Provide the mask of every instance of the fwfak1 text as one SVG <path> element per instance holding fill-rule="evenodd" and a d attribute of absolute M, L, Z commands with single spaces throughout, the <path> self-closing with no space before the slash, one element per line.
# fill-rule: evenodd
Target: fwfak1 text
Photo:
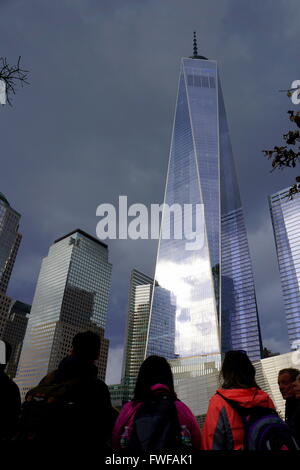
<path fill-rule="evenodd" d="M 126 465 L 134 468 L 143 466 L 143 464 L 150 465 L 172 465 L 176 464 L 181 465 L 192 465 L 192 455 L 188 455 L 160 454 L 152 454 L 140 456 L 122 456 L 114 454 L 106 457 L 104 463 L 107 465 Z"/>
<path fill-rule="evenodd" d="M 169 454 L 164 455 L 160 455 L 150 454 L 148 461 L 149 464 L 170 464 L 191 465 L 192 463 L 192 455 L 167 455 Z"/>

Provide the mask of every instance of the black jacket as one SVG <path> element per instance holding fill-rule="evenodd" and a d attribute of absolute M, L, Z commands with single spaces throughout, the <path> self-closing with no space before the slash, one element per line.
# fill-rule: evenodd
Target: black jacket
<path fill-rule="evenodd" d="M 289 418 L 288 424 L 294 436 L 297 441 L 299 448 L 300 446 L 300 400 L 297 400 L 298 403 L 296 403 L 297 406 L 293 408 L 293 413 Z"/>
<path fill-rule="evenodd" d="M 27 393 L 24 408 L 24 416 L 26 412 L 26 405 L 30 412 L 32 397 L 45 395 L 51 398 L 53 404 L 50 419 L 48 414 L 47 418 L 42 418 L 46 423 L 43 429 L 39 422 L 39 429 L 42 429 L 40 440 L 63 442 L 94 444 L 98 446 L 105 445 L 110 438 L 115 416 L 111 403 L 108 387 L 102 380 L 97 379 L 97 367 L 92 363 L 83 362 L 74 356 L 68 356 L 61 361 L 57 370 L 44 377 L 38 386 Z M 59 406 L 62 402 L 69 406 Z"/>
<path fill-rule="evenodd" d="M 290 397 L 286 399 L 285 410 L 285 421 L 288 425 L 289 424 L 293 417 L 293 416 L 295 413 L 300 404 L 300 400 L 299 400 L 294 397 Z"/>
<path fill-rule="evenodd" d="M 0 368 L 0 440 L 8 440 L 12 438 L 16 431 L 21 407 L 21 402 L 19 389 L 17 385 L 7 376 L 2 368 Z"/>

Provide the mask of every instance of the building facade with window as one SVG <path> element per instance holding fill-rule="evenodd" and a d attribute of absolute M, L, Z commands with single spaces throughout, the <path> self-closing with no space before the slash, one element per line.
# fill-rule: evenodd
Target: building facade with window
<path fill-rule="evenodd" d="M 153 286 L 153 279 L 135 269 L 131 272 L 128 301 L 128 305 L 127 322 L 125 332 L 125 344 L 123 360 L 122 375 L 122 383 L 124 392 L 123 401 L 128 401 L 132 399 L 134 389 L 139 369 L 145 357 L 147 335 Z"/>
<path fill-rule="evenodd" d="M 0 192 L 0 292 L 5 293 L 7 289 L 16 257 L 20 244 L 22 236 L 19 232 L 19 226 L 20 214 L 12 208 L 4 195 Z"/>
<path fill-rule="evenodd" d="M 72 340 L 77 332 L 90 330 L 99 334 L 102 340 L 100 356 L 97 365 L 99 369 L 99 378 L 105 379 L 108 348 L 108 341 L 104 337 L 111 280 L 112 265 L 108 262 L 108 246 L 79 229 L 56 240 L 51 246 L 47 257 L 43 259 L 34 297 L 30 316 L 20 359 L 16 380 L 23 395 L 34 386 L 50 371 L 56 369 L 60 361 L 70 352 Z"/>
<path fill-rule="evenodd" d="M 6 372 L 12 380 L 15 377 L 18 365 L 23 343 L 27 327 L 31 306 L 20 301 L 14 301 L 10 298 L 10 307 L 0 337 L 3 340 L 7 341 L 12 346 L 12 355 L 6 368 Z M 0 306 L 1 304 L 1 295 L 0 297 Z"/>
<path fill-rule="evenodd" d="M 295 194 L 291 200 L 288 196 L 290 188 L 286 188 L 274 194 L 269 197 L 269 204 L 274 233 L 281 282 L 284 301 L 289 340 L 291 348 L 295 348 L 300 346 L 300 194 Z"/>

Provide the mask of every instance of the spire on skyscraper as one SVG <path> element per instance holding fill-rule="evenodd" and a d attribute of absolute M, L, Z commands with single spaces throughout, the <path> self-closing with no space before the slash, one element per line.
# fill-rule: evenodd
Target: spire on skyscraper
<path fill-rule="evenodd" d="M 193 47 L 194 56 L 195 58 L 198 54 L 197 47 L 197 42 L 196 31 L 194 31 Z"/>
<path fill-rule="evenodd" d="M 197 59 L 203 59 L 207 60 L 207 58 L 203 56 L 199 56 L 198 54 L 197 39 L 196 31 L 194 31 L 193 42 L 193 56 L 190 56 L 190 58 Z"/>

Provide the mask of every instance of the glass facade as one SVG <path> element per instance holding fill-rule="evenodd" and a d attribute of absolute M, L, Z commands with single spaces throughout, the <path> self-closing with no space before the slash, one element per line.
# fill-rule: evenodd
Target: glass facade
<path fill-rule="evenodd" d="M 131 274 L 130 283 L 128 303 L 128 312 L 126 330 L 124 357 L 122 375 L 122 387 L 120 386 L 124 392 L 122 398 L 124 402 L 131 400 L 132 398 L 137 376 L 141 365 L 145 356 L 146 343 L 149 319 L 153 284 L 153 279 L 134 269 Z"/>
<path fill-rule="evenodd" d="M 221 220 L 222 262 L 221 292 L 222 306 L 221 326 L 222 338 L 222 352 L 233 349 L 243 349 L 247 352 L 252 361 L 260 360 L 262 352 L 262 341 L 258 316 L 254 283 L 246 230 L 242 210 L 241 208 L 222 215 Z"/>
<path fill-rule="evenodd" d="M 28 317 L 30 313 L 31 306 L 22 302 L 18 301 L 11 301 L 11 305 L 8 317 L 3 329 L 3 334 L 1 335 L 1 339 L 6 341 L 10 344 L 12 348 L 12 352 L 11 357 L 8 364 L 6 368 L 6 372 L 11 379 L 15 377 L 18 365 L 23 342 L 28 322 Z"/>
<path fill-rule="evenodd" d="M 35 293 L 18 369 L 16 381 L 19 385 L 23 394 L 29 389 L 37 384 L 45 374 L 57 367 L 61 359 L 69 353 L 73 336 L 80 331 L 89 329 L 94 331 L 103 337 L 106 320 L 111 277 L 111 265 L 108 261 L 108 246 L 80 230 L 78 230 L 55 241 L 50 248 L 48 256 L 43 259 Z M 100 356 L 99 371 L 100 377 L 105 378 L 108 341 L 103 338 Z"/>
<path fill-rule="evenodd" d="M 262 349 L 252 270 L 247 238 L 223 100 L 216 61 L 199 58 L 183 58 L 181 66 L 165 193 L 165 207 L 163 213 L 157 259 L 146 354 L 162 354 L 170 360 L 174 372 L 180 383 L 180 377 L 191 378 L 206 373 L 214 376 L 220 365 L 220 353 L 232 348 L 246 350 L 252 360 L 259 360 Z M 196 233 L 198 238 L 192 249 L 187 245 Z M 181 238 L 176 230 L 181 223 L 184 227 Z M 167 236 L 170 219 L 175 229 Z M 188 211 L 184 211 L 188 207 L 193 207 Z"/>
<path fill-rule="evenodd" d="M 12 208 L 7 200 L 1 192 L 0 195 L 0 292 L 5 293 L 7 289 L 14 263 L 22 237 L 19 232 L 18 234 L 20 214 L 13 209 Z"/>
<path fill-rule="evenodd" d="M 282 287 L 288 331 L 289 341 L 292 348 L 293 341 L 300 341 L 300 246 L 299 242 L 300 238 L 300 194 L 293 195 L 293 199 L 288 199 L 289 187 L 269 197 L 269 203 L 274 233 Z"/>

